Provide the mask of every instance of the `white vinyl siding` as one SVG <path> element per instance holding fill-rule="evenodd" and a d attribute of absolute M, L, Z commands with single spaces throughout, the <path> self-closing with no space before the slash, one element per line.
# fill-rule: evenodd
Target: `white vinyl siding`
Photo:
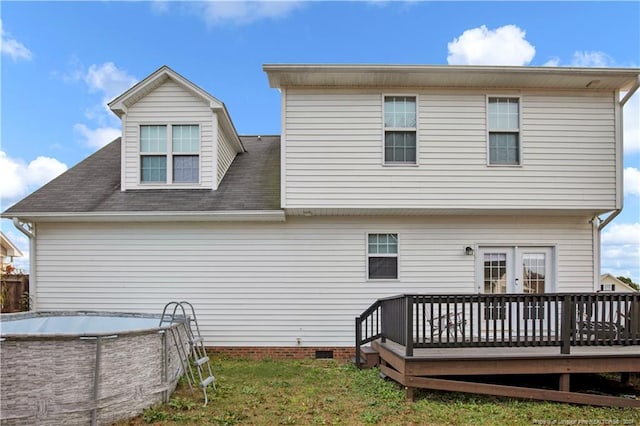
<path fill-rule="evenodd" d="M 218 148 L 218 160 L 217 177 L 218 185 L 224 177 L 226 172 L 230 166 L 234 159 L 237 153 L 236 149 L 232 145 L 231 139 L 229 137 L 221 128 L 218 134 L 218 142 L 217 140 Z"/>
<path fill-rule="evenodd" d="M 381 92 L 376 90 L 290 89 L 286 91 L 284 124 L 286 135 L 285 167 L 287 208 L 417 208 L 458 210 L 473 209 L 571 209 L 603 212 L 616 207 L 616 174 L 614 92 L 550 92 L 523 91 L 501 94 L 520 98 L 522 167 L 487 167 L 487 92 L 456 90 L 418 90 L 418 167 L 380 167 L 383 145 L 379 142 L 383 121 Z"/>
<path fill-rule="evenodd" d="M 593 289 L 592 229 L 588 217 L 523 217 L 435 216 L 431 217 L 293 217 L 282 223 L 101 223 L 39 223 L 37 248 L 38 308 L 44 310 L 99 310 L 160 313 L 165 303 L 172 300 L 186 300 L 194 303 L 207 345 L 268 346 L 295 346 L 298 337 L 304 346 L 352 346 L 354 337 L 353 319 L 377 298 L 404 293 L 475 293 L 475 256 L 466 255 L 463 247 L 493 245 L 555 245 L 558 269 L 556 274 L 559 292 L 587 292 Z M 400 280 L 366 280 L 366 235 L 378 230 L 391 230 L 401 237 Z"/>
<path fill-rule="evenodd" d="M 207 103 L 171 80 L 167 81 L 128 108 L 126 119 L 124 123 L 123 136 L 125 161 L 123 161 L 125 185 L 126 189 L 135 189 L 148 188 L 149 184 L 140 184 L 140 127 L 144 125 L 198 125 L 200 133 L 200 162 L 201 166 L 199 183 L 181 183 L 157 185 L 167 187 L 174 185 L 181 185 L 189 187 L 214 188 L 214 151 L 217 129 L 213 127 L 214 120 L 213 113 Z M 168 141 L 167 149 L 171 149 L 173 141 Z M 189 148 L 181 143 L 179 148 Z M 173 167 L 168 162 L 167 167 Z"/>

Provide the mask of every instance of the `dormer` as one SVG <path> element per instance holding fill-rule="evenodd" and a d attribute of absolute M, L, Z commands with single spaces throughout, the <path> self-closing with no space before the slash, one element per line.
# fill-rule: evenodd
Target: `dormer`
<path fill-rule="evenodd" d="M 121 191 L 152 189 L 205 189 L 216 190 L 236 155 L 245 151 L 225 106 L 222 102 L 166 66 L 163 66 L 127 91 L 109 103 L 109 108 L 122 120 Z"/>

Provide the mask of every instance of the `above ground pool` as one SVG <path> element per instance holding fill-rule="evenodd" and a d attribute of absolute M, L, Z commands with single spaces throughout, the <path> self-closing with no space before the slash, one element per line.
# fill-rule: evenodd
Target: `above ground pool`
<path fill-rule="evenodd" d="M 14 425 L 64 425 L 108 424 L 137 415 L 145 408 L 158 402 L 166 401 L 173 391 L 182 372 L 181 362 L 172 337 L 172 332 L 185 336 L 184 321 L 159 327 L 160 315 L 102 312 L 29 312 L 24 314 L 0 314 L 0 423 Z"/>

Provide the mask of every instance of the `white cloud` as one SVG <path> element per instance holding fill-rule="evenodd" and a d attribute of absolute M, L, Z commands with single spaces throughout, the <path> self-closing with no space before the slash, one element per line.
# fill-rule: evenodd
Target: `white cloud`
<path fill-rule="evenodd" d="M 94 129 L 90 129 L 84 124 L 79 123 L 74 125 L 74 130 L 84 138 L 83 144 L 92 148 L 100 148 L 111 142 L 115 139 L 121 136 L 121 131 L 119 128 L 109 127 L 101 127 Z"/>
<path fill-rule="evenodd" d="M 556 67 L 560 65 L 560 59 L 557 57 L 553 57 L 543 64 L 542 66 L 549 67 Z"/>
<path fill-rule="evenodd" d="M 125 70 L 120 68 L 112 62 L 107 62 L 100 64 L 92 64 L 86 69 L 75 59 L 75 70 L 70 73 L 63 74 L 63 78 L 67 81 L 80 81 L 86 84 L 89 94 L 96 94 L 100 96 L 100 102 L 88 107 L 84 116 L 92 123 L 76 123 L 73 130 L 81 136 L 83 145 L 91 148 L 98 149 L 111 142 L 121 135 L 120 121 L 108 108 L 107 103 L 137 83 L 137 79 Z"/>
<path fill-rule="evenodd" d="M 605 228 L 602 235 L 602 271 L 611 273 L 616 276 L 625 276 L 630 277 L 636 282 L 640 282 L 640 223 L 616 224 L 614 223 Z"/>
<path fill-rule="evenodd" d="M 152 0 L 151 3 L 151 8 L 154 13 L 159 14 L 164 14 L 168 12 L 169 10 L 169 0 Z"/>
<path fill-rule="evenodd" d="M 628 167 L 624 169 L 624 195 L 626 196 L 631 195 L 640 196 L 640 171 L 636 168 L 632 167 Z"/>
<path fill-rule="evenodd" d="M 611 67 L 616 66 L 615 60 L 610 56 L 604 52 L 598 51 L 574 51 L 571 62 L 568 65 L 562 64 L 560 58 L 556 57 L 551 58 L 542 65 L 544 66 L 562 66 L 585 67 Z"/>
<path fill-rule="evenodd" d="M 130 75 L 124 70 L 120 69 L 112 62 L 107 62 L 100 65 L 92 64 L 82 78 L 89 88 L 90 93 L 101 93 L 103 96 L 103 102 L 104 104 L 123 93 L 131 87 L 137 82 L 136 78 Z"/>
<path fill-rule="evenodd" d="M 208 25 L 217 25 L 228 23 L 239 25 L 247 24 L 264 19 L 274 19 L 286 17 L 294 10 L 302 6 L 302 2 L 297 0 L 291 1 L 278 0 L 262 1 L 224 1 L 216 0 L 212 1 L 199 2 L 190 4 L 194 11 L 203 18 Z"/>
<path fill-rule="evenodd" d="M 604 229 L 602 236 L 602 245 L 626 245 L 631 244 L 640 245 L 640 223 L 625 223 L 619 224 L 613 223 Z"/>
<path fill-rule="evenodd" d="M 615 61 L 610 56 L 603 52 L 599 51 L 575 51 L 573 57 L 572 62 L 572 66 L 585 67 L 609 67 L 614 65 Z"/>
<path fill-rule="evenodd" d="M 449 65 L 528 65 L 535 55 L 535 48 L 525 38 L 525 31 L 514 25 L 505 25 L 494 30 L 488 29 L 484 24 L 480 27 L 466 30 L 459 37 L 448 43 L 448 55 L 447 60 Z"/>
<path fill-rule="evenodd" d="M 1 37 L 0 42 L 0 49 L 1 53 L 9 56 L 14 62 L 20 60 L 31 60 L 33 55 L 31 51 L 23 44 L 11 36 L 8 32 L 5 32 L 3 24 L 0 18 L 0 33 Z"/>
<path fill-rule="evenodd" d="M 67 170 L 67 165 L 54 158 L 41 156 L 32 161 L 28 164 L 22 160 L 9 157 L 5 152 L 0 151 L 0 198 L 2 202 L 3 209 L 8 205 L 31 192 Z"/>

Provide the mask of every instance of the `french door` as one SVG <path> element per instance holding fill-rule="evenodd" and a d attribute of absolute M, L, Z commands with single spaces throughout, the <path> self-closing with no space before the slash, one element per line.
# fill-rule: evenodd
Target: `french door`
<path fill-rule="evenodd" d="M 477 285 L 480 293 L 491 294 L 520 293 L 533 294 L 555 291 L 555 282 L 553 274 L 554 268 L 554 248 L 547 246 L 526 247 L 506 246 L 486 247 L 480 246 L 478 252 L 476 269 L 477 273 Z"/>
<path fill-rule="evenodd" d="M 538 294 L 555 291 L 556 287 L 553 273 L 555 269 L 554 248 L 547 246 L 518 246 L 484 247 L 480 246 L 478 251 L 477 262 L 477 279 L 479 292 L 486 294 Z M 555 312 L 549 311 L 544 303 L 534 299 L 524 302 L 519 302 L 497 298 L 488 300 L 482 310 L 479 318 L 482 332 L 487 333 L 502 334 L 507 330 L 516 330 L 537 329 L 548 334 L 555 334 Z"/>

